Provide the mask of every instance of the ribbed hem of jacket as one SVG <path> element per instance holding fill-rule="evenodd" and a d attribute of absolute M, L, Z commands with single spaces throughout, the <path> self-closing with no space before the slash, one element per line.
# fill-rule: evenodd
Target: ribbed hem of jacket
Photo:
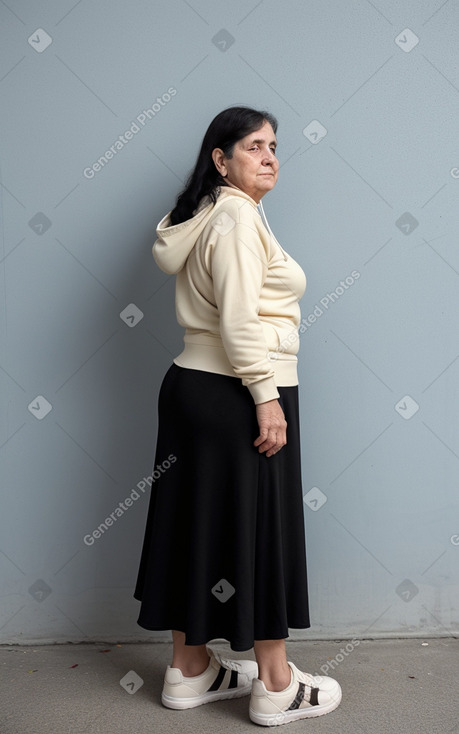
<path fill-rule="evenodd" d="M 277 352 L 270 352 L 274 376 L 266 377 L 248 384 L 246 378 L 241 378 L 236 374 L 229 361 L 223 346 L 198 343 L 185 341 L 185 346 L 183 351 L 173 359 L 174 363 L 181 367 L 206 371 L 242 379 L 242 383 L 247 387 L 251 394 L 255 404 L 279 398 L 278 386 L 298 386 L 297 361 L 296 355 Z"/>

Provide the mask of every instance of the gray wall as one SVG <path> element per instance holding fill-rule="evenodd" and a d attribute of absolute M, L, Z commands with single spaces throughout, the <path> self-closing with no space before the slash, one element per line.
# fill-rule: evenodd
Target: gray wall
<path fill-rule="evenodd" d="M 2 402 L 0 448 L 2 471 L 0 641 L 9 642 L 155 639 L 136 624 L 139 603 L 132 598 L 145 524 L 156 437 L 156 402 L 161 379 L 183 342 L 174 314 L 174 280 L 157 269 L 151 254 L 156 224 L 170 208 L 194 159 L 207 124 L 222 108 L 239 103 L 270 109 L 279 119 L 280 182 L 263 201 L 273 232 L 305 270 L 309 286 L 301 303 L 303 318 L 299 367 L 306 527 L 313 625 L 305 637 L 448 635 L 458 632 L 459 511 L 458 337 L 459 279 L 459 150 L 457 144 L 459 97 L 457 34 L 459 9 L 456 3 L 426 0 L 275 2 L 172 0 L 166 2 L 10 1 L 0 3 L 2 271 L 0 388 Z M 130 495 L 133 500 L 99 538 L 86 538 Z M 108 150 L 104 166 L 93 165 Z"/>

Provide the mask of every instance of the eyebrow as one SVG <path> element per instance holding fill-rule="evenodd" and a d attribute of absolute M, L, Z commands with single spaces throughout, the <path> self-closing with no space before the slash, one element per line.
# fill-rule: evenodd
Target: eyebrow
<path fill-rule="evenodd" d="M 260 144 L 264 143 L 266 141 L 263 139 L 255 139 L 251 141 L 250 142 L 249 144 L 257 143 Z M 271 145 L 273 144 L 277 146 L 277 140 L 272 140 L 270 144 Z"/>

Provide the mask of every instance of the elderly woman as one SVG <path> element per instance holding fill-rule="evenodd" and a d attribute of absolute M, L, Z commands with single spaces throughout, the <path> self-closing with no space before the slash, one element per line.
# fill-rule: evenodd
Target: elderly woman
<path fill-rule="evenodd" d="M 299 264 L 282 248 L 270 230 L 260 201 L 275 186 L 278 176 L 276 120 L 269 112 L 234 106 L 215 116 L 204 137 L 197 162 L 174 208 L 159 222 L 153 252 L 156 263 L 165 273 L 176 274 L 176 313 L 179 324 L 185 328 L 184 347 L 164 376 L 158 399 L 159 419 L 155 463 L 173 455 L 175 460 L 153 485 L 135 594 L 141 605 L 138 624 L 148 630 L 172 630 L 173 658 L 165 673 L 161 702 L 169 708 L 184 709 L 219 699 L 251 694 L 249 716 L 256 724 L 273 725 L 327 713 L 339 706 L 341 687 L 331 678 L 304 673 L 286 658 L 285 639 L 290 628 L 309 628 L 309 615 L 300 456 L 297 360 L 300 313 L 298 302 L 306 289 L 306 278 Z M 224 659 L 205 644 L 216 638 L 226 639 L 234 652 L 254 648 L 256 661 Z"/>

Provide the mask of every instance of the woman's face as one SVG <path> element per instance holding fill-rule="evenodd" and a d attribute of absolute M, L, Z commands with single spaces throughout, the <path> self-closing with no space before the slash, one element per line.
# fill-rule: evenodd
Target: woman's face
<path fill-rule="evenodd" d="M 241 189 L 258 203 L 264 194 L 274 188 L 278 177 L 279 163 L 275 154 L 277 142 L 275 134 L 269 122 L 265 122 L 262 127 L 238 141 L 234 146 L 232 158 L 227 158 L 220 148 L 215 148 L 212 153 L 212 157 L 218 170 L 228 184 L 231 184 Z"/>

